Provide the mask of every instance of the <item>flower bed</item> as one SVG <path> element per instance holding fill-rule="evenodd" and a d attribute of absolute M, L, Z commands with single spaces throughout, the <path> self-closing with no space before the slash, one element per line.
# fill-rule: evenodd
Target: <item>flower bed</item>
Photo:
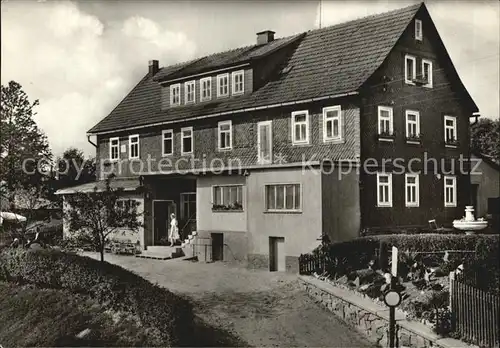
<path fill-rule="evenodd" d="M 442 335 L 450 334 L 451 327 L 451 317 L 448 310 L 449 300 L 449 273 L 455 271 L 459 265 L 465 268 L 464 272 L 470 280 L 473 276 L 474 286 L 490 291 L 498 291 L 499 265 L 498 235 L 418 234 L 420 235 L 384 235 L 365 237 L 346 242 L 323 245 L 315 250 L 312 256 L 302 257 L 304 261 L 314 265 L 313 269 L 325 279 L 338 285 L 346 287 L 378 302 L 382 301 L 382 295 L 388 286 L 386 277 L 390 268 L 390 254 L 391 246 L 398 246 L 398 267 L 399 289 L 404 296 L 399 308 L 411 319 L 416 319 L 426 324 L 433 326 L 436 332 Z M 312 267 L 304 267 L 300 269 L 309 271 Z"/>

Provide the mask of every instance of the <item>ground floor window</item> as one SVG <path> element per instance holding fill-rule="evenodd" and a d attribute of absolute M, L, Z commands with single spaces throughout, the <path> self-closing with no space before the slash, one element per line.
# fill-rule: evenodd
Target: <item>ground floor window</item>
<path fill-rule="evenodd" d="M 380 207 L 392 207 L 392 173 L 377 173 L 377 205 Z"/>
<path fill-rule="evenodd" d="M 407 207 L 418 207 L 419 205 L 419 175 L 417 174 L 406 174 L 405 177 L 405 202 Z"/>
<path fill-rule="evenodd" d="M 301 184 L 274 184 L 265 186 L 266 206 L 267 211 L 301 211 Z"/>
<path fill-rule="evenodd" d="M 194 193 L 181 193 L 180 198 L 181 203 L 180 207 L 180 211 L 181 219 L 184 220 L 188 220 L 195 219 L 196 217 L 196 193 L 192 192 Z"/>
<path fill-rule="evenodd" d="M 456 207 L 457 202 L 456 199 L 456 177 L 452 176 L 445 176 L 444 179 L 444 203 L 445 207 Z"/>
<path fill-rule="evenodd" d="M 243 185 L 224 185 L 222 186 L 213 186 L 213 203 L 212 209 L 217 211 L 222 210 L 236 210 L 243 211 Z"/>

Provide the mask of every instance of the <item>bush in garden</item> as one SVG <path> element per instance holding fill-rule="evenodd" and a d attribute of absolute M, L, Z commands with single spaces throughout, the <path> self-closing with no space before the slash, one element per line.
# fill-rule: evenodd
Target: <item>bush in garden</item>
<path fill-rule="evenodd" d="M 116 265 L 98 261 L 90 258 L 51 250 L 36 250 L 8 249 L 0 252 L 0 281 L 5 281 L 35 285 L 42 288 L 63 289 L 93 297 L 107 309 L 126 312 L 137 316 L 144 327 L 148 328 L 150 334 L 158 344 L 171 346 L 186 345 L 191 335 L 193 320 L 192 306 L 187 300 L 145 280 L 141 277 Z"/>
<path fill-rule="evenodd" d="M 474 235 L 452 234 L 405 234 L 375 235 L 358 238 L 350 241 L 330 244 L 323 247 L 321 251 L 329 257 L 326 267 L 329 274 L 333 276 L 341 276 L 359 269 L 367 268 L 371 260 L 377 260 L 379 264 L 388 263 L 389 257 L 387 249 L 395 245 L 401 253 L 405 251 L 414 252 L 442 252 L 446 250 L 469 251 L 473 254 L 478 241 L 489 246 L 494 245 L 498 246 L 500 235 Z M 446 265 L 446 271 L 455 269 L 454 266 L 462 263 L 463 259 L 471 256 L 466 253 L 450 253 L 449 263 L 443 262 L 443 254 L 438 253 L 421 255 L 422 261 L 427 267 L 433 264 L 440 265 Z M 488 267 L 498 270 L 500 262 L 496 261 Z M 491 249 L 487 254 L 494 254 Z"/>
<path fill-rule="evenodd" d="M 389 260 L 388 252 L 388 248 L 387 244 L 383 241 L 381 240 L 379 243 L 379 250 L 378 265 L 381 270 L 386 271 L 388 267 L 388 258 Z"/>

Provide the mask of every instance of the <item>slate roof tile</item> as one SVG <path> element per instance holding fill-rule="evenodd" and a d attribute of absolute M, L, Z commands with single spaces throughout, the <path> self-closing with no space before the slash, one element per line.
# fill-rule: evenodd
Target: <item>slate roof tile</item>
<path fill-rule="evenodd" d="M 296 35 L 276 40 L 266 45 L 245 47 L 212 55 L 174 66 L 163 68 L 154 76 L 146 75 L 139 83 L 109 115 L 91 129 L 89 133 L 108 131 L 134 126 L 139 126 L 177 121 L 188 118 L 253 107 L 307 99 L 329 95 L 334 95 L 356 91 L 373 73 L 383 62 L 423 3 L 404 8 L 306 32 L 301 38 Z M 156 80 L 183 76 L 219 66 L 262 56 L 295 40 L 299 40 L 298 46 L 283 67 L 292 67 L 288 73 L 272 77 L 261 87 L 247 95 L 209 102 L 161 110 L 161 87 Z"/>

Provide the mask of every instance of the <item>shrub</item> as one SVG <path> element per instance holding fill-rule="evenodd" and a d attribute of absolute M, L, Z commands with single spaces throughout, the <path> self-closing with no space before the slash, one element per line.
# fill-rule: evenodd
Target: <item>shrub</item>
<path fill-rule="evenodd" d="M 479 241 L 491 248 L 483 252 L 488 255 L 494 254 L 491 245 L 498 245 L 500 240 L 499 235 L 474 235 L 452 234 L 412 234 L 377 235 L 362 237 L 349 241 L 329 244 L 322 247 L 321 251 L 327 259 L 326 269 L 331 276 L 341 276 L 362 268 L 367 268 L 370 261 L 378 259 L 379 264 L 382 268 L 388 259 L 387 249 L 395 245 L 402 252 L 419 252 L 419 258 L 425 266 L 443 264 L 443 253 L 425 254 L 425 252 L 443 252 L 447 250 L 467 251 L 474 252 Z M 462 253 L 450 253 L 450 266 L 459 263 L 469 255 Z M 490 260 L 490 266 L 498 270 L 498 261 L 492 263 Z"/>
<path fill-rule="evenodd" d="M 135 274 L 115 265 L 76 255 L 52 250 L 33 250 L 12 249 L 0 251 L 0 280 L 13 281 L 23 284 L 33 284 L 39 287 L 68 290 L 72 292 L 89 295 L 102 304 L 105 309 L 112 309 L 137 315 L 142 325 L 148 328 L 151 336 L 156 338 L 157 344 L 173 346 L 183 345 L 190 336 L 193 320 L 192 306 L 187 300 L 151 283 Z"/>

